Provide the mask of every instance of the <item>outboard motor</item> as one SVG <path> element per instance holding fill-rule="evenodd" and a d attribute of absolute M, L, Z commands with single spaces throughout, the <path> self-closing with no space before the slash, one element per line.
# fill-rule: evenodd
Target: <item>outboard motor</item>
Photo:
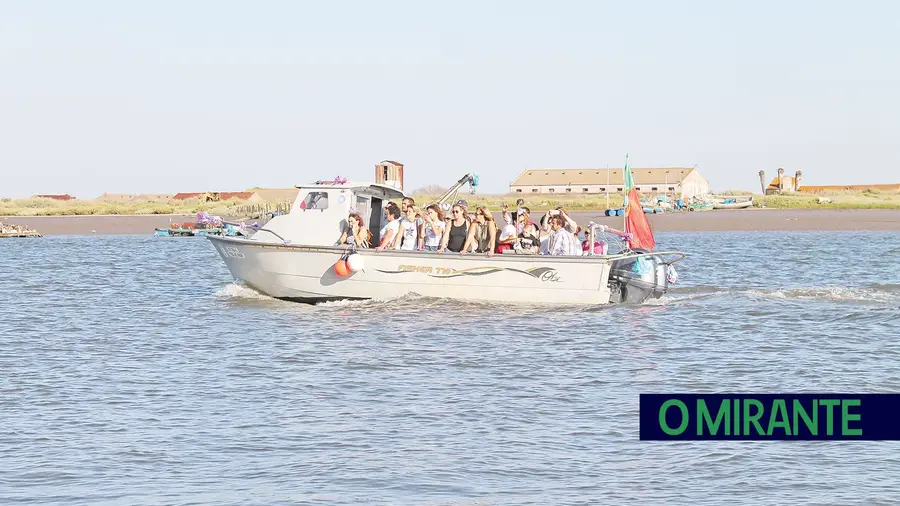
<path fill-rule="evenodd" d="M 666 293 L 669 283 L 667 274 L 669 265 L 659 256 L 647 256 L 629 257 L 617 260 L 612 263 L 609 279 L 609 286 L 611 293 L 610 302 L 615 303 L 621 302 L 636 303 L 641 303 L 651 298 L 659 298 Z M 644 249 L 633 249 L 634 253 L 650 253 Z"/>

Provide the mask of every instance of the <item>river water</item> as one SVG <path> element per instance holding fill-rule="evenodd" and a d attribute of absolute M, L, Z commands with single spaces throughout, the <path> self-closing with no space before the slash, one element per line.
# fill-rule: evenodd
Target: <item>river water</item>
<path fill-rule="evenodd" d="M 669 504 L 780 503 L 886 504 L 900 502 L 900 442 L 651 442 L 638 440 L 638 394 L 644 392 L 900 392 L 900 233 L 894 232 L 658 233 L 659 247 L 691 253 L 680 265 L 678 287 L 664 298 L 642 306 L 582 308 L 498 305 L 409 297 L 397 300 L 307 305 L 277 301 L 235 285 L 207 239 L 130 236 L 53 237 L 0 241 L 0 504 L 170 505 L 271 504 Z"/>

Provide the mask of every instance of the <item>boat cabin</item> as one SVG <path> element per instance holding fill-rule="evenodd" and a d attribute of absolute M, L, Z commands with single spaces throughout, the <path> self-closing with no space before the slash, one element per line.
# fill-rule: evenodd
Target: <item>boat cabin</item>
<path fill-rule="evenodd" d="M 372 234 L 372 243 L 377 244 L 380 240 L 380 231 L 383 225 L 383 206 L 389 201 L 395 201 L 398 205 L 405 195 L 402 191 L 394 187 L 376 183 L 363 183 L 341 182 L 337 180 L 298 186 L 299 191 L 291 208 L 290 213 L 274 217 L 254 234 L 251 239 L 264 242 L 316 246 L 335 246 L 347 224 L 348 213 L 355 212 L 362 216 L 368 229 Z"/>

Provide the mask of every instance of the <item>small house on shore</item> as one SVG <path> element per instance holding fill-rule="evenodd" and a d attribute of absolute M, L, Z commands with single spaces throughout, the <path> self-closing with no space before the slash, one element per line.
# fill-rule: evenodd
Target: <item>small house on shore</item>
<path fill-rule="evenodd" d="M 802 184 L 803 173 L 798 169 L 793 177 L 784 175 L 784 168 L 778 168 L 776 177 L 765 187 L 765 170 L 759 170 L 760 183 L 763 187 L 763 192 L 767 195 L 801 193 L 810 194 L 814 194 L 847 191 L 848 192 L 879 191 L 894 192 L 900 191 L 900 184 L 843 185 L 824 185 L 810 186 Z"/>
<path fill-rule="evenodd" d="M 68 194 L 40 194 L 38 195 L 33 195 L 32 198 L 44 198 L 62 201 L 76 200 L 74 199 L 76 198 Z"/>

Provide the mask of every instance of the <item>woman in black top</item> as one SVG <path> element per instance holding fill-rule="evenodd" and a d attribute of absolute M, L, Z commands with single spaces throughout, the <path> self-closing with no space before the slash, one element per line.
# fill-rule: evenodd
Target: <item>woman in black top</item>
<path fill-rule="evenodd" d="M 462 208 L 455 204 L 452 208 L 452 217 L 445 227 L 444 235 L 442 240 L 441 247 L 438 252 L 450 251 L 455 252 L 460 252 L 465 244 L 468 233 L 469 224 Z"/>

